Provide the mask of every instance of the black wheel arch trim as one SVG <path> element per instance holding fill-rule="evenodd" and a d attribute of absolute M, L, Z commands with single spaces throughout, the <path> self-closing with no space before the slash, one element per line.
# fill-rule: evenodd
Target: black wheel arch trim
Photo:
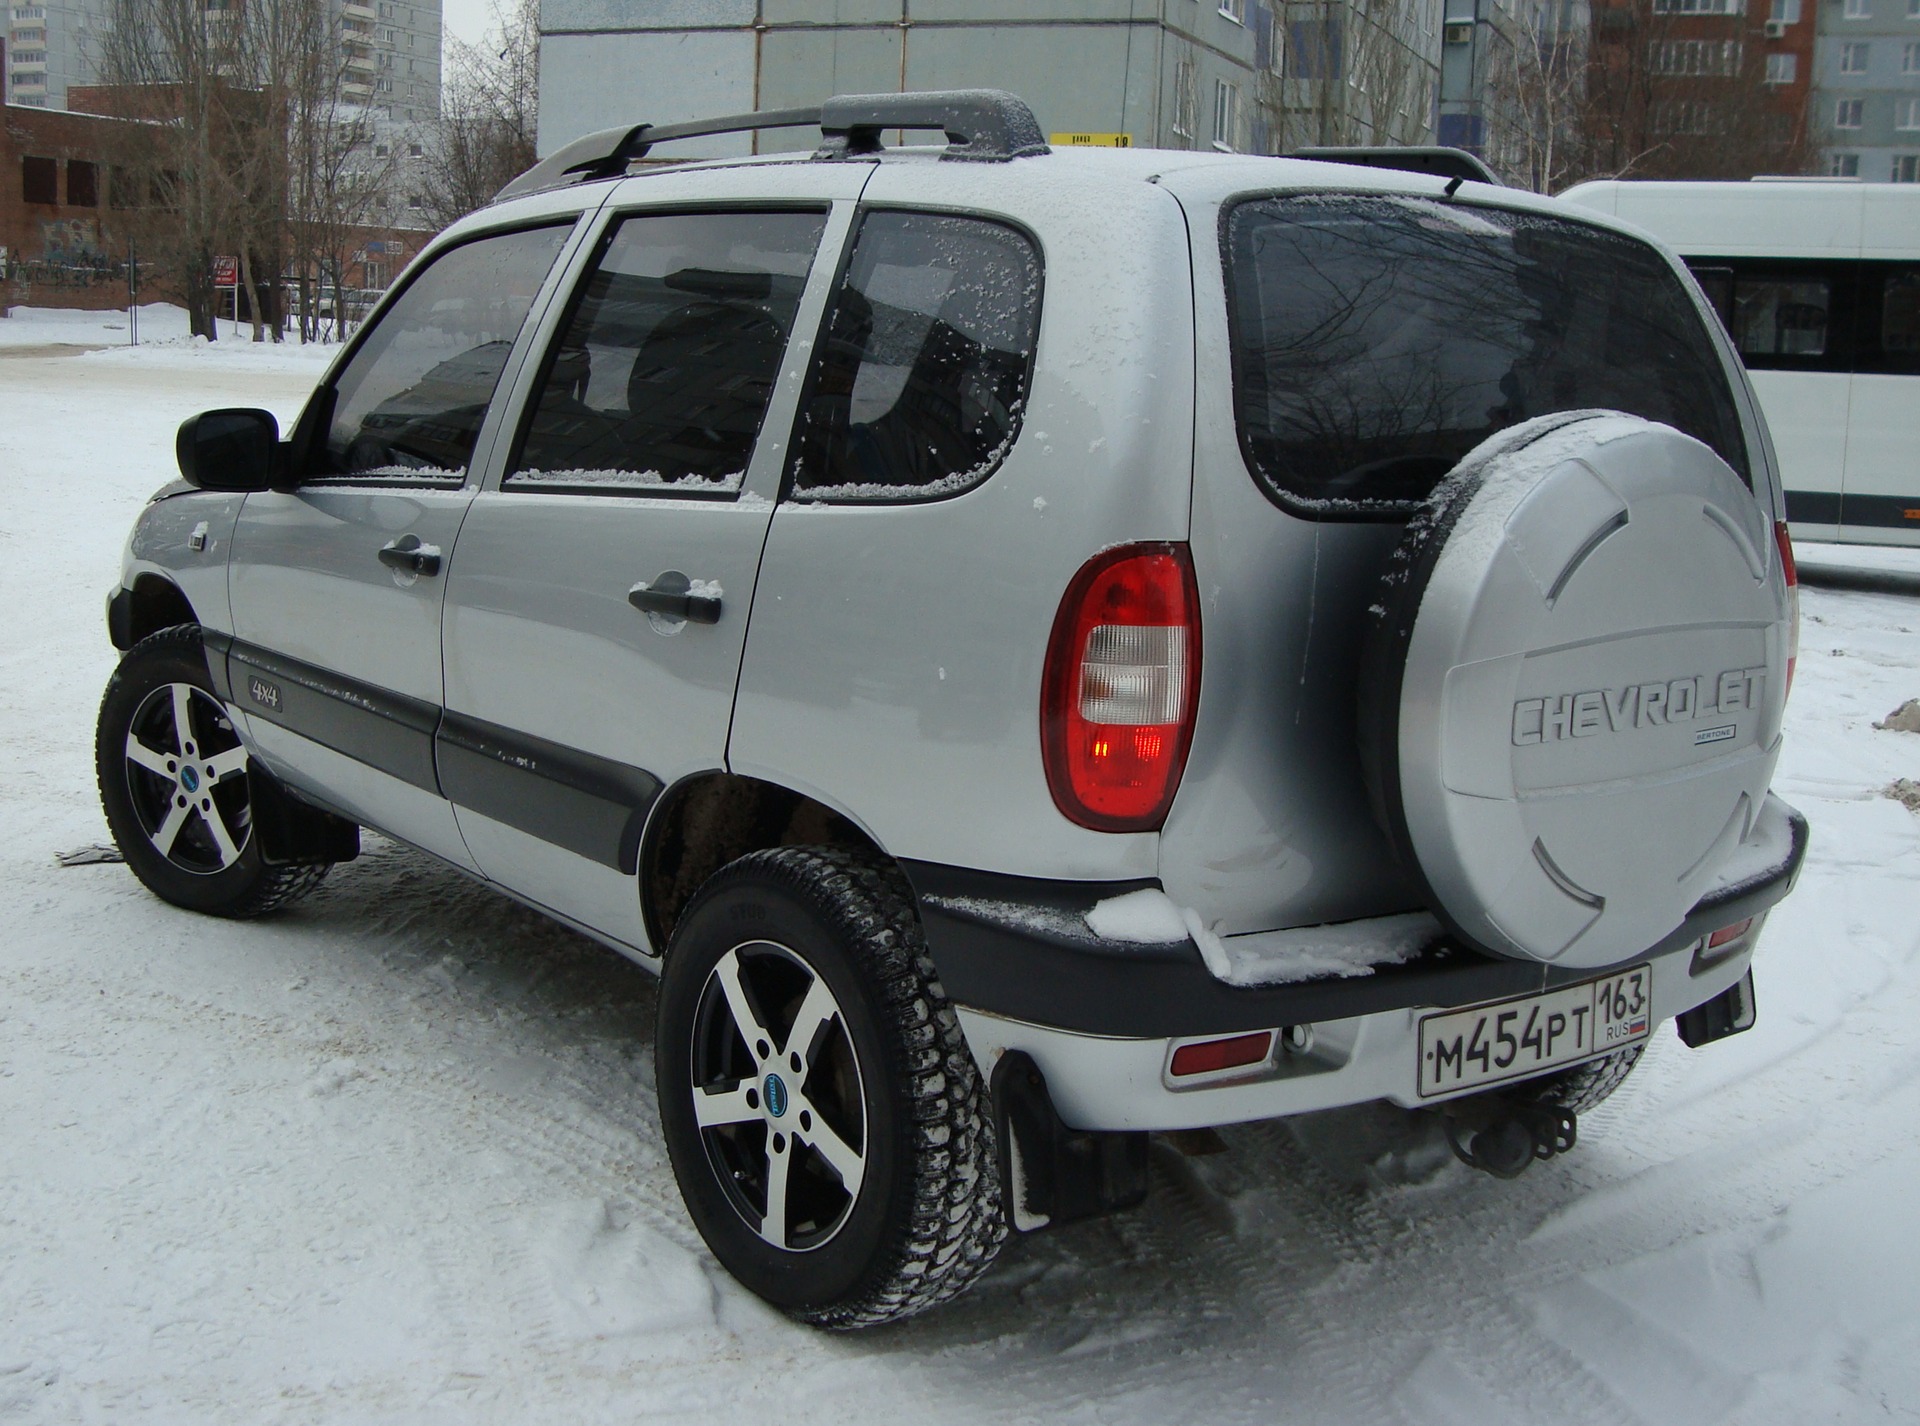
<path fill-rule="evenodd" d="M 900 861 L 918 901 L 924 933 L 947 995 L 958 1005 L 1003 1017 L 1089 1035 L 1152 1038 L 1233 1033 L 1418 1007 L 1454 1007 L 1537 992 L 1603 975 L 1606 969 L 1567 969 L 1482 955 L 1442 936 L 1413 960 L 1360 977 L 1331 977 L 1266 987 L 1236 987 L 1213 977 L 1193 942 L 1149 945 L 1104 941 L 1085 929 L 1084 914 L 1102 899 L 1160 885 L 1154 880 L 1099 882 L 1041 880 L 917 861 Z M 1712 931 L 1766 910 L 1790 893 L 1805 857 L 1809 824 L 1790 808 L 1790 848 L 1782 862 L 1755 877 L 1700 900 L 1679 927 L 1632 962 L 1684 949 Z"/>

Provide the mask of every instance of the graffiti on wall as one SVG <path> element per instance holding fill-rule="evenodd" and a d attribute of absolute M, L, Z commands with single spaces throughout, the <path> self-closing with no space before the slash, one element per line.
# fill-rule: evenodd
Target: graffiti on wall
<path fill-rule="evenodd" d="M 104 245 L 98 222 L 91 218 L 62 218 L 40 222 L 40 252 L 36 257 L 23 250 L 8 254 L 0 250 L 0 273 L 16 282 L 67 287 L 119 283 L 126 281 L 126 265 L 111 258 Z"/>

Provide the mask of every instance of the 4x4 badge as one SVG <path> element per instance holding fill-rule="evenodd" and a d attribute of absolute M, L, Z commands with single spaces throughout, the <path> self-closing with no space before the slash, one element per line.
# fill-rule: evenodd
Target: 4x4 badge
<path fill-rule="evenodd" d="M 278 686 L 257 677 L 252 677 L 249 681 L 249 694 L 255 702 L 272 711 L 278 711 L 281 703 L 281 694 Z"/>

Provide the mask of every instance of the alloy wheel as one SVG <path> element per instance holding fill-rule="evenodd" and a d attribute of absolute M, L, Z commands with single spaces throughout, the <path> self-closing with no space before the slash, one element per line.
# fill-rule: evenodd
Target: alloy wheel
<path fill-rule="evenodd" d="M 866 1111 L 860 1067 L 841 1007 L 826 983 L 792 949 L 757 940 L 726 951 L 709 972 L 698 1001 L 691 1047 L 694 1114 L 708 1162 L 735 1211 L 762 1240 L 781 1250 L 802 1252 L 822 1247 L 841 1231 L 858 1197 L 867 1168 Z"/>
<path fill-rule="evenodd" d="M 128 792 L 141 829 L 157 851 L 178 869 L 196 875 L 213 875 L 237 863 L 252 833 L 251 812 L 246 777 L 247 755 L 225 710 L 211 694 L 191 684 L 176 682 L 157 687 L 141 702 L 130 723 L 124 746 Z"/>

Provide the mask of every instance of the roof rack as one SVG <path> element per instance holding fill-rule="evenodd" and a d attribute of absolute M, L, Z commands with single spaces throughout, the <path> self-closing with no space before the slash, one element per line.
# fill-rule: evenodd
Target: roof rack
<path fill-rule="evenodd" d="M 664 125 L 640 124 L 600 131 L 569 143 L 500 189 L 495 202 L 573 183 L 622 176 L 630 162 L 645 157 L 655 145 L 673 140 L 766 129 L 819 126 L 824 137 L 815 159 L 859 157 L 881 152 L 880 134 L 886 129 L 943 131 L 949 142 L 943 160 L 1001 162 L 1050 152 L 1031 110 L 1020 98 L 1000 90 L 977 89 L 933 92 L 836 96 L 817 108 L 767 111 Z"/>
<path fill-rule="evenodd" d="M 1309 147 L 1292 151 L 1285 157 L 1406 171 L 1500 186 L 1500 181 L 1482 160 L 1466 150 L 1441 146 L 1380 146 L 1376 147 Z"/>

